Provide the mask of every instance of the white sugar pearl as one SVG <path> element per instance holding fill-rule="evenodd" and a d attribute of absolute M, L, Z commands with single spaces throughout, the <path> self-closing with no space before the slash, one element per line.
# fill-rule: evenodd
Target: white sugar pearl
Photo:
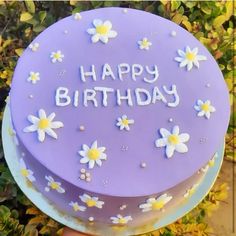
<path fill-rule="evenodd" d="M 147 168 L 145 167 L 147 166 L 145 162 L 143 162 L 139 165 L 143 168 Z"/>
<path fill-rule="evenodd" d="M 177 31 L 172 31 L 171 34 L 171 36 L 175 37 L 177 33 L 175 32 Z"/>
<path fill-rule="evenodd" d="M 90 177 L 90 173 L 86 172 L 85 175 L 86 177 Z"/>
<path fill-rule="evenodd" d="M 80 179 L 84 180 L 86 178 L 85 174 L 81 174 L 80 177 Z"/>
<path fill-rule="evenodd" d="M 91 222 L 95 221 L 94 220 L 94 217 L 90 217 L 87 219 Z"/>
<path fill-rule="evenodd" d="M 88 176 L 85 180 L 88 182 L 92 181 L 91 180 L 90 176 L 89 178 Z"/>
<path fill-rule="evenodd" d="M 82 173 L 86 173 L 86 171 L 83 167 L 80 171 Z"/>
<path fill-rule="evenodd" d="M 85 128 L 82 124 L 79 128 L 80 131 L 84 131 L 85 129 Z"/>

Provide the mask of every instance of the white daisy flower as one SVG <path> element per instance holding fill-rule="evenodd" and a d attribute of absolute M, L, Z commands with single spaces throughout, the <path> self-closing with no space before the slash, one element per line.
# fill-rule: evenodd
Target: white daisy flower
<path fill-rule="evenodd" d="M 82 19 L 82 17 L 80 13 L 75 13 L 74 15 L 74 19 L 77 20 L 78 20 Z"/>
<path fill-rule="evenodd" d="M 208 165 L 211 167 L 213 167 L 215 163 L 215 159 L 218 157 L 218 153 L 214 153 L 216 154 L 209 160 Z"/>
<path fill-rule="evenodd" d="M 159 210 L 163 209 L 163 208 L 172 198 L 172 196 L 168 196 L 167 194 L 164 194 L 162 195 L 157 198 L 150 198 L 146 200 L 146 202 L 140 205 L 139 206 L 140 209 L 142 209 L 142 212 L 146 212 L 154 210 Z"/>
<path fill-rule="evenodd" d="M 201 168 L 201 170 L 204 174 L 205 173 L 209 170 L 209 164 L 206 164 L 205 166 Z"/>
<path fill-rule="evenodd" d="M 39 47 L 39 43 L 31 43 L 29 46 L 29 47 L 33 52 L 37 51 Z"/>
<path fill-rule="evenodd" d="M 23 159 L 21 158 L 19 161 L 20 171 L 21 175 L 27 178 L 30 182 L 34 182 L 36 180 L 34 176 L 32 175 L 34 174 L 33 171 L 32 171 L 29 169 L 27 169 L 26 165 Z"/>
<path fill-rule="evenodd" d="M 33 83 L 31 84 L 36 84 L 36 82 L 40 80 L 40 76 L 39 72 L 33 72 L 31 71 L 28 78 L 27 77 L 27 81 Z"/>
<path fill-rule="evenodd" d="M 218 156 L 218 153 L 215 153 L 215 154 L 204 167 L 201 168 L 201 171 L 205 173 L 209 170 L 209 168 L 214 166 L 215 162 L 215 160 Z"/>
<path fill-rule="evenodd" d="M 16 145 L 18 146 L 19 145 L 19 141 L 16 134 L 16 131 L 10 127 L 9 126 L 8 131 L 9 135 L 12 137 L 15 144 Z"/>
<path fill-rule="evenodd" d="M 187 70 L 190 71 L 192 69 L 193 65 L 199 68 L 199 61 L 207 60 L 206 56 L 200 55 L 198 55 L 198 47 L 194 48 L 191 50 L 189 46 L 187 46 L 185 52 L 181 50 L 178 50 L 179 57 L 175 57 L 175 61 L 180 62 L 179 67 L 183 67 L 187 66 Z"/>
<path fill-rule="evenodd" d="M 80 156 L 84 157 L 80 159 L 80 163 L 84 164 L 87 163 L 88 163 L 90 169 L 92 169 L 96 163 L 99 166 L 103 165 L 102 164 L 102 160 L 106 160 L 107 159 L 107 155 L 103 152 L 107 149 L 104 147 L 98 147 L 97 145 L 97 141 L 98 140 L 94 141 L 91 147 L 90 147 L 85 144 L 82 145 L 82 150 L 78 152 Z"/>
<path fill-rule="evenodd" d="M 143 40 L 138 41 L 138 44 L 140 49 L 149 50 L 149 47 L 153 44 L 149 41 L 148 40 L 146 37 L 142 39 Z"/>
<path fill-rule="evenodd" d="M 62 61 L 64 57 L 64 56 L 59 49 L 58 51 L 54 52 L 51 53 L 50 57 L 52 62 L 54 63 L 58 62 L 62 62 Z"/>
<path fill-rule="evenodd" d="M 53 178 L 52 176 L 45 176 L 45 179 L 49 181 L 48 182 L 47 187 L 45 187 L 45 191 L 48 192 L 51 190 L 49 189 L 55 190 L 59 193 L 65 193 L 65 188 L 64 190 L 61 186 L 61 183 L 60 182 L 56 182 Z"/>
<path fill-rule="evenodd" d="M 29 47 L 33 52 L 37 51 L 39 47 L 39 43 L 31 43 L 29 46 Z"/>
<path fill-rule="evenodd" d="M 80 211 L 84 211 L 87 209 L 85 208 L 87 207 L 78 205 L 78 202 L 73 202 L 72 200 L 69 204 L 69 206 L 71 206 L 75 212 Z"/>
<path fill-rule="evenodd" d="M 188 198 L 192 196 L 195 192 L 197 188 L 199 185 L 199 183 L 196 184 L 195 184 L 189 189 L 188 189 L 184 195 L 184 198 Z"/>
<path fill-rule="evenodd" d="M 134 124 L 134 120 L 132 119 L 128 119 L 127 115 L 122 115 L 122 117 L 117 119 L 118 121 L 116 125 L 121 129 L 119 130 L 123 130 L 124 129 L 128 131 L 129 129 L 130 131 L 130 129 L 129 125 L 132 124 Z"/>
<path fill-rule="evenodd" d="M 106 44 L 107 43 L 108 43 L 109 38 L 114 38 L 117 36 L 117 32 L 113 30 L 111 30 L 112 28 L 112 24 L 111 22 L 107 20 L 103 22 L 103 21 L 99 19 L 95 19 L 94 21 L 93 19 L 93 26 L 94 24 L 95 28 L 89 28 L 87 31 L 88 34 L 93 35 L 91 39 L 93 43 L 95 43 L 99 41 L 99 40 Z"/>
<path fill-rule="evenodd" d="M 26 127 L 23 131 L 26 132 L 33 132 L 37 131 L 38 135 L 38 140 L 41 142 L 43 142 L 45 138 L 45 133 L 54 138 L 55 139 L 57 139 L 57 134 L 52 130 L 55 129 L 63 127 L 63 123 L 59 121 L 53 121 L 53 120 L 55 117 L 55 113 L 51 113 L 47 118 L 45 111 L 42 109 L 41 108 L 38 112 L 39 118 L 29 114 L 28 119 L 32 124 L 32 125 Z"/>
<path fill-rule="evenodd" d="M 208 100 L 207 99 L 204 103 L 201 99 L 197 100 L 197 105 L 194 106 L 194 109 L 199 112 L 198 113 L 197 115 L 200 117 L 205 116 L 208 120 L 210 117 L 211 113 L 215 112 L 217 110 L 210 104 L 212 103 Z"/>
<path fill-rule="evenodd" d="M 91 196 L 87 194 L 84 194 L 78 197 L 80 198 L 82 202 L 86 203 L 87 207 L 96 207 L 101 209 L 103 206 L 104 202 L 99 200 L 99 198 L 97 197 L 91 197 Z"/>
<path fill-rule="evenodd" d="M 184 153 L 188 151 L 186 144 L 183 144 L 188 141 L 190 137 L 189 134 L 185 133 L 179 134 L 179 126 L 174 126 L 172 130 L 172 133 L 167 130 L 168 129 L 162 128 L 160 129 L 160 133 L 162 136 L 162 138 L 158 139 L 155 141 L 156 147 L 166 147 L 166 154 L 168 158 L 172 157 L 174 153 L 174 151 L 176 151 L 180 153 Z"/>
<path fill-rule="evenodd" d="M 127 222 L 132 220 L 132 217 L 130 216 L 125 216 L 123 217 L 122 215 L 118 214 L 118 215 L 114 217 L 110 217 L 111 220 L 113 224 L 121 224 L 123 225 L 129 223 Z"/>

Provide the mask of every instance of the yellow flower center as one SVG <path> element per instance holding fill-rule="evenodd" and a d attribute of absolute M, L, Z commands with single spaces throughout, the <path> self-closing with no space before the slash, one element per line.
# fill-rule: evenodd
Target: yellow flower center
<path fill-rule="evenodd" d="M 195 54 L 189 52 L 187 53 L 186 54 L 186 58 L 191 61 L 193 61 L 195 58 Z"/>
<path fill-rule="evenodd" d="M 205 103 L 206 104 L 202 104 L 201 107 L 201 109 L 206 112 L 208 112 L 210 108 L 210 106 L 209 105 Z"/>
<path fill-rule="evenodd" d="M 171 134 L 168 138 L 168 142 L 171 144 L 175 145 L 179 143 L 179 139 L 178 135 Z"/>
<path fill-rule="evenodd" d="M 119 221 L 120 224 L 126 224 L 126 219 L 124 218 L 120 218 Z"/>
<path fill-rule="evenodd" d="M 8 131 L 8 132 L 10 136 L 14 136 L 14 132 L 13 131 L 9 126 Z"/>
<path fill-rule="evenodd" d="M 76 204 L 74 204 L 73 207 L 74 211 L 78 211 L 79 210 L 79 206 Z"/>
<path fill-rule="evenodd" d="M 123 125 L 126 126 L 130 123 L 129 122 L 128 119 L 123 119 L 122 122 Z"/>
<path fill-rule="evenodd" d="M 99 158 L 100 154 L 99 150 L 95 148 L 93 148 L 89 150 L 87 154 L 88 158 L 91 160 L 97 160 Z"/>
<path fill-rule="evenodd" d="M 54 181 L 53 180 L 50 184 L 50 187 L 55 190 L 59 188 L 59 184 Z"/>
<path fill-rule="evenodd" d="M 52 56 L 56 59 L 59 59 L 61 57 L 60 53 L 56 53 Z"/>
<path fill-rule="evenodd" d="M 209 164 L 210 167 L 213 167 L 214 165 L 215 160 L 213 159 L 211 159 L 208 164 Z"/>
<path fill-rule="evenodd" d="M 38 78 L 39 77 L 35 74 L 33 74 L 32 76 L 31 74 L 31 79 L 32 81 L 36 81 Z"/>
<path fill-rule="evenodd" d="M 161 200 L 163 201 L 159 200 L 152 203 L 152 209 L 154 210 L 158 210 L 164 207 L 165 204 L 163 200 Z"/>
<path fill-rule="evenodd" d="M 99 34 L 103 35 L 107 34 L 109 30 L 107 26 L 103 25 L 98 26 L 96 28 L 96 32 Z"/>
<path fill-rule="evenodd" d="M 143 40 L 142 43 L 143 46 L 146 47 L 147 47 L 149 43 L 148 40 Z"/>
<path fill-rule="evenodd" d="M 38 128 L 41 129 L 45 129 L 49 127 L 49 120 L 45 118 L 43 118 L 39 120 L 38 124 Z"/>
<path fill-rule="evenodd" d="M 87 206 L 90 207 L 96 206 L 96 201 L 92 199 L 88 199 L 86 202 Z"/>
<path fill-rule="evenodd" d="M 27 177 L 29 175 L 29 171 L 26 169 L 21 169 L 21 172 L 22 176 Z"/>
<path fill-rule="evenodd" d="M 191 188 L 189 191 L 189 196 L 192 196 L 195 191 L 195 188 Z"/>

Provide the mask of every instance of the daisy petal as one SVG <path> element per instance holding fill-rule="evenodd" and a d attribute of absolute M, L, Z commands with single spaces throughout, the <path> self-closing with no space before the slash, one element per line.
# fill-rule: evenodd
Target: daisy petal
<path fill-rule="evenodd" d="M 98 42 L 100 38 L 98 34 L 94 34 L 96 35 L 93 35 L 91 39 L 93 43 L 94 43 Z"/>
<path fill-rule="evenodd" d="M 94 18 L 93 23 L 95 27 L 100 26 L 104 23 L 99 19 L 95 19 Z"/>
<path fill-rule="evenodd" d="M 171 158 L 173 156 L 175 148 L 175 146 L 171 145 L 167 145 L 166 148 L 166 154 L 168 158 Z"/>
<path fill-rule="evenodd" d="M 160 130 L 160 134 L 161 134 L 163 138 L 168 137 L 170 134 L 170 132 L 166 129 L 165 128 L 161 128 Z"/>
<path fill-rule="evenodd" d="M 51 128 L 47 128 L 46 130 L 45 128 L 45 131 L 47 134 L 55 139 L 57 139 L 57 135 Z"/>
<path fill-rule="evenodd" d="M 110 31 L 110 30 L 112 27 L 112 25 L 110 21 L 106 21 L 102 24 L 107 27 L 109 31 Z"/>
<path fill-rule="evenodd" d="M 189 134 L 185 133 L 183 133 L 179 135 L 180 142 L 187 142 L 188 141 L 190 137 Z"/>
<path fill-rule="evenodd" d="M 163 147 L 167 145 L 166 138 L 162 138 L 155 141 L 156 148 L 157 147 Z"/>
<path fill-rule="evenodd" d="M 174 135 L 179 135 L 179 126 L 174 126 L 172 132 Z"/>
<path fill-rule="evenodd" d="M 27 117 L 30 122 L 34 124 L 37 124 L 39 120 L 40 119 L 32 115 L 30 115 Z"/>
<path fill-rule="evenodd" d="M 100 40 L 104 43 L 106 43 L 104 44 L 108 43 L 108 36 L 103 35 L 105 36 L 100 36 Z"/>
<path fill-rule="evenodd" d="M 188 151 L 188 150 L 187 146 L 183 143 L 180 143 L 175 146 L 175 150 L 180 153 L 184 153 Z"/>
<path fill-rule="evenodd" d="M 87 34 L 88 33 L 92 35 L 96 34 L 96 29 L 94 28 L 90 28 L 87 30 Z"/>
<path fill-rule="evenodd" d="M 47 118 L 46 115 L 45 111 L 42 109 L 40 109 L 38 113 L 38 114 L 41 120 L 42 119 L 43 119 Z"/>
<path fill-rule="evenodd" d="M 108 32 L 108 37 L 111 38 L 115 38 L 117 36 L 117 32 L 116 31 L 112 31 L 112 30 Z"/>
<path fill-rule="evenodd" d="M 32 126 L 25 127 L 23 130 L 23 132 L 33 132 L 37 130 L 38 129 L 36 125 L 30 125 Z"/>

